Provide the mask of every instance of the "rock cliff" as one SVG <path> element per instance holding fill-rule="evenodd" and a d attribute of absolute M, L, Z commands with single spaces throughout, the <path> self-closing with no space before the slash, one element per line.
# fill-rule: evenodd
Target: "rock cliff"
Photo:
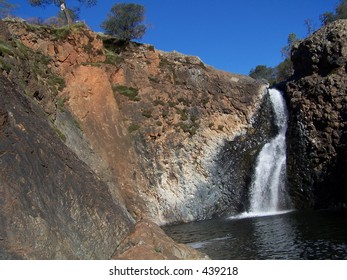
<path fill-rule="evenodd" d="M 230 179 L 220 180 L 221 172 L 220 158 L 232 157 L 245 147 L 237 145 L 231 149 L 231 141 L 246 134 L 252 135 L 266 87 L 248 77 L 223 72 L 206 65 L 199 58 L 174 52 L 168 53 L 156 50 L 152 46 L 133 43 L 126 45 L 89 30 L 84 26 L 57 29 L 14 21 L 1 22 L 0 59 L 3 101 L 0 105 L 1 145 L 0 153 L 1 175 L 1 186 L 1 226 L 0 239 L 1 257 L 36 258 L 175 258 L 205 258 L 205 256 L 167 238 L 157 225 L 205 219 L 230 211 L 230 200 L 238 200 L 244 184 L 237 186 L 231 180 L 245 177 L 236 175 Z M 263 141 L 259 141 L 250 148 L 250 157 Z M 12 162 L 18 169 L 17 173 L 9 173 Z M 10 208 L 11 197 L 17 197 Z M 30 238 L 24 237 L 28 231 Z"/>
<path fill-rule="evenodd" d="M 292 57 L 295 73 L 294 79 L 286 84 L 285 90 L 288 96 L 288 101 L 290 109 L 290 119 L 288 133 L 288 178 L 292 195 L 297 208 L 315 207 L 320 208 L 346 206 L 347 200 L 346 176 L 347 172 L 347 156 L 346 152 L 347 132 L 347 20 L 339 20 L 322 28 L 306 39 L 293 49 Z"/>

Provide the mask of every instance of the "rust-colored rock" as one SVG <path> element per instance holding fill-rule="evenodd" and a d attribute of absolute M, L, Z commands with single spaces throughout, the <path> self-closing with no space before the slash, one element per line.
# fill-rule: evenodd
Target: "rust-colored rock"
<path fill-rule="evenodd" d="M 165 233 L 158 225 L 148 220 L 142 220 L 136 224 L 135 228 L 131 234 L 124 240 L 117 249 L 117 253 L 111 259 L 130 260 L 196 260 L 209 259 L 207 256 L 183 244 L 179 244 L 175 242 L 169 237 Z"/>
<path fill-rule="evenodd" d="M 38 51 L 52 58 L 53 64 L 47 66 L 50 67 L 55 67 L 59 74 L 65 75 L 75 65 L 84 63 L 101 62 L 105 60 L 105 55 L 102 41 L 98 38 L 96 34 L 84 26 L 72 26 L 71 28 L 65 27 L 58 29 L 53 29 L 49 27 L 42 26 L 28 25 L 24 22 L 10 21 L 6 22 L 11 34 L 15 36 L 26 46 L 36 51 Z"/>

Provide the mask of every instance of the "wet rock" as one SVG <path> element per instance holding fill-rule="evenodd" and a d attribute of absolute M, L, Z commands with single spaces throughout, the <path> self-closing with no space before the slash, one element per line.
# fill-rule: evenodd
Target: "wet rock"
<path fill-rule="evenodd" d="M 274 124 L 274 113 L 267 93 L 263 99 L 261 105 L 252 120 L 252 127 L 242 134 L 236 137 L 231 141 L 226 141 L 223 145 L 217 157 L 214 177 L 214 183 L 221 191 L 224 195 L 222 200 L 218 201 L 218 207 L 224 210 L 224 215 L 233 215 L 249 210 L 249 188 L 253 178 L 257 156 L 262 148 L 271 138 L 275 136 L 277 132 L 277 128 Z"/>

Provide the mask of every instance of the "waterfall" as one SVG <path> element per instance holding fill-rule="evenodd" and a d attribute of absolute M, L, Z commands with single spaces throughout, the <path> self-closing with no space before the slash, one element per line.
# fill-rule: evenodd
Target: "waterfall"
<path fill-rule="evenodd" d="M 265 144 L 258 156 L 256 161 L 256 165 L 250 190 L 250 207 L 248 215 L 257 215 L 275 213 L 289 209 L 289 200 L 285 188 L 286 164 L 286 140 L 285 136 L 287 128 L 288 113 L 284 98 L 278 90 L 274 89 L 269 89 L 270 98 L 275 114 L 275 123 L 278 129 L 278 133 L 275 137 Z"/>

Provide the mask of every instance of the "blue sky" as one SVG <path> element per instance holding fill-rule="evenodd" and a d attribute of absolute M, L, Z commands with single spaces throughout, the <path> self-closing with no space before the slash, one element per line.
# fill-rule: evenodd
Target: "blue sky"
<path fill-rule="evenodd" d="M 99 0 L 97 6 L 90 8 L 82 8 L 80 18 L 86 21 L 89 27 L 96 31 L 101 31 L 100 23 L 106 19 L 107 14 L 115 3 L 127 2 L 142 4 L 146 9 L 146 23 L 150 26 L 140 42 L 152 44 L 158 49 L 166 51 L 174 50 L 186 54 L 199 56 L 204 62 L 216 68 L 230 72 L 242 74 L 248 74 L 251 68 L 261 64 L 273 67 L 282 61 L 280 50 L 286 43 L 289 34 L 295 32 L 301 39 L 306 36 L 307 30 L 304 24 L 304 19 L 310 19 L 319 27 L 319 15 L 327 11 L 333 11 L 339 0 L 249 0 L 245 1 L 239 0 L 135 0 L 129 1 Z M 52 5 L 44 9 L 30 7 L 25 0 L 7 0 L 7 1 L 21 6 L 15 11 L 15 15 L 25 18 L 34 17 L 41 17 L 46 18 L 57 14 L 58 8 Z M 78 1 L 72 0 L 67 0 L 67 4 L 73 6 Z"/>

